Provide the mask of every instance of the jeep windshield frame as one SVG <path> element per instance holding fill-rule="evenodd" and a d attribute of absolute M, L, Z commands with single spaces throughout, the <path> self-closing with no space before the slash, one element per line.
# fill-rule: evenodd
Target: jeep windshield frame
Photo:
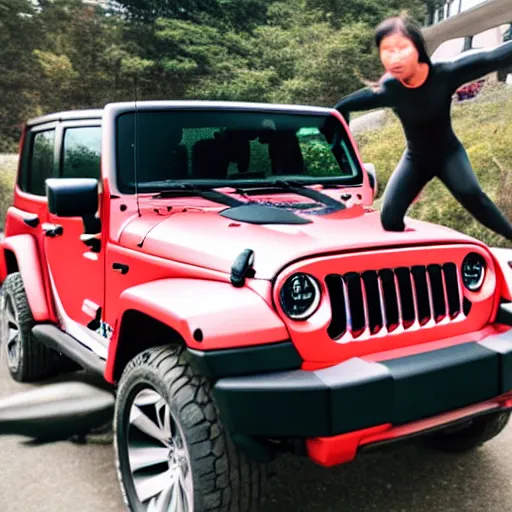
<path fill-rule="evenodd" d="M 338 118 L 328 109 L 308 110 L 271 108 L 147 108 L 141 105 L 136 109 L 121 112 L 115 119 L 116 182 L 120 194 L 155 193 L 168 189 L 172 182 L 199 187 L 217 188 L 266 187 L 278 180 L 289 181 L 302 185 L 326 185 L 363 186 L 363 169 L 349 134 Z"/>

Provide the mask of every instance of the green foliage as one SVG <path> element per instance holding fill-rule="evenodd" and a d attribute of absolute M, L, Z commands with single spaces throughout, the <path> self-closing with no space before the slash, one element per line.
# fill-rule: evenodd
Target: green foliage
<path fill-rule="evenodd" d="M 507 218 L 512 219 L 512 181 L 512 126 L 508 113 L 512 111 L 512 94 L 509 86 L 498 85 L 487 85 L 478 99 L 453 106 L 454 129 L 465 147 L 481 187 L 503 212 Z M 447 226 L 479 239 L 490 245 L 505 247 L 512 247 L 510 243 L 483 226 L 470 215 L 451 195 L 439 180 L 435 179 L 424 188 L 419 200 L 409 209 L 408 216 Z M 356 138 L 363 160 L 375 163 L 380 184 L 380 198 L 387 182 L 398 162 L 405 148 L 405 140 L 400 124 L 390 113 L 385 127 L 368 132 L 358 134 Z"/>
<path fill-rule="evenodd" d="M 315 104 L 329 106 L 362 85 L 360 76 L 376 79 L 382 71 L 373 44 L 373 27 L 383 18 L 407 9 L 421 20 L 426 8 L 422 0 L 259 0 L 110 0 L 108 9 L 93 6 L 80 0 L 0 0 L 0 150 L 12 148 L 19 138 L 22 124 L 26 119 L 49 112 L 69 109 L 103 107 L 107 102 L 150 99 L 206 99 Z"/>
<path fill-rule="evenodd" d="M 7 208 L 13 203 L 14 185 L 18 159 L 11 156 L 4 156 L 0 155 L 0 230 L 3 230 Z"/>
<path fill-rule="evenodd" d="M 306 103 L 330 106 L 337 102 L 342 95 L 361 86 L 358 74 L 375 75 L 377 70 L 377 60 L 371 46 L 371 28 L 365 25 L 358 23 L 334 32 L 327 24 L 316 24 L 305 38 L 303 34 L 303 27 L 298 28 L 294 34 L 297 51 L 294 77 L 289 80 L 284 80 L 281 88 L 275 91 L 273 100 L 285 102 L 296 103 Z"/>
<path fill-rule="evenodd" d="M 158 40 L 163 44 L 166 51 L 161 60 L 163 65 L 166 70 L 183 76 L 200 74 L 207 75 L 218 73 L 222 74 L 227 69 L 237 69 L 245 64 L 243 56 L 248 49 L 244 48 L 244 39 L 233 32 L 224 32 L 217 28 L 209 26 L 201 26 L 191 22 L 171 19 L 161 19 L 156 22 L 157 30 L 155 34 Z"/>
<path fill-rule="evenodd" d="M 20 127 L 23 121 L 37 109 L 38 97 L 38 90 L 32 80 L 35 61 L 33 53 L 40 31 L 39 25 L 34 18 L 35 11 L 28 0 L 0 0 L 0 148 L 0 152 L 8 150 L 14 145 L 19 137 Z"/>
<path fill-rule="evenodd" d="M 422 19 L 425 13 L 425 2 L 419 2 L 415 0 L 389 0 L 378 2 L 371 0 L 307 0 L 307 7 L 310 9 L 315 9 L 322 13 L 325 20 L 330 22 L 334 27 L 339 28 L 348 24 L 359 22 L 374 26 L 387 17 L 406 11 L 410 16 Z"/>
<path fill-rule="evenodd" d="M 150 24 L 161 18 L 190 21 L 200 24 L 219 24 L 228 25 L 237 29 L 246 29 L 265 22 L 267 8 L 272 0 L 114 0 L 109 3 L 114 10 L 120 10 L 130 19 Z"/>
<path fill-rule="evenodd" d="M 63 166 L 65 170 L 65 175 L 70 178 L 74 177 L 81 178 L 88 177 L 95 178 L 99 175 L 100 163 L 100 155 L 89 148 L 82 146 L 67 151 L 65 155 Z"/>
<path fill-rule="evenodd" d="M 304 159 L 305 166 L 308 170 L 309 175 L 321 177 L 328 177 L 337 176 L 340 174 L 339 165 L 333 156 L 332 152 L 329 147 L 318 139 L 313 138 L 310 140 L 301 140 L 300 143 L 301 149 Z"/>

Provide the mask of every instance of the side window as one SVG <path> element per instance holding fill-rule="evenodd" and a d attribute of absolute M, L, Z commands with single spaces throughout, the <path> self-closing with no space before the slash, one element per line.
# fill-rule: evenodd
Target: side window
<path fill-rule="evenodd" d="M 63 156 L 61 177 L 66 178 L 93 178 L 100 179 L 101 132 L 101 127 L 95 127 L 88 126 L 86 127 L 66 128 L 64 132 L 63 143 Z"/>
<path fill-rule="evenodd" d="M 54 153 L 55 129 L 35 133 L 33 137 L 31 158 L 27 183 L 26 191 L 33 194 L 43 196 L 46 194 L 45 185 L 45 180 L 54 175 Z"/>

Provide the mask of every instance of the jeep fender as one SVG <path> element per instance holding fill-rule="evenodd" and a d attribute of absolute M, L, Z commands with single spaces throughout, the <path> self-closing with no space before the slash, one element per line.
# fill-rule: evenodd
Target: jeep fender
<path fill-rule="evenodd" d="M 200 350 L 207 350 L 257 345 L 283 341 L 289 339 L 289 334 L 284 324 L 278 316 L 258 294 L 248 288 L 234 288 L 230 283 L 195 279 L 169 278 L 138 285 L 124 291 L 119 298 L 114 333 L 110 344 L 105 376 L 108 382 L 113 382 L 118 342 L 124 314 L 129 311 L 134 310 L 147 315 L 174 329 L 183 339 L 188 347 Z"/>
<path fill-rule="evenodd" d="M 508 249 L 492 247 L 490 251 L 494 260 L 498 282 L 501 282 L 501 288 L 499 291 L 503 300 L 512 301 L 512 269 L 510 265 L 512 262 L 512 249 Z"/>
<path fill-rule="evenodd" d="M 2 254 L 3 259 L 5 262 L 5 251 L 8 250 L 15 254 L 19 271 L 23 281 L 28 302 L 35 321 L 47 321 L 51 318 L 45 291 L 39 255 L 37 245 L 35 239 L 30 235 L 24 234 L 5 238 L 2 244 L 3 249 Z"/>

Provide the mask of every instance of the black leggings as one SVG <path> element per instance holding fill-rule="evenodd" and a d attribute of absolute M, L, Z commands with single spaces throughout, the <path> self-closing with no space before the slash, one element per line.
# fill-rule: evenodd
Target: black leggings
<path fill-rule="evenodd" d="M 436 175 L 445 184 L 455 198 L 465 208 L 483 225 L 508 239 L 512 241 L 512 225 L 490 199 L 482 190 L 472 169 L 469 159 L 465 150 L 462 146 L 458 146 L 444 158 L 435 161 L 421 160 L 412 157 L 408 151 L 405 152 L 390 179 L 385 190 L 381 215 L 381 221 L 384 229 L 390 231 L 403 231 L 405 227 L 403 219 L 408 208 L 427 183 Z"/>

